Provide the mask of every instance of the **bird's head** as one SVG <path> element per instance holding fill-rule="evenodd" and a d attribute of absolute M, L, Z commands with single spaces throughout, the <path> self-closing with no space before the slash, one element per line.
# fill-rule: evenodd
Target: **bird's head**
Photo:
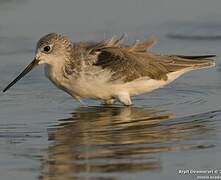
<path fill-rule="evenodd" d="M 57 33 L 51 33 L 42 37 L 38 42 L 36 47 L 35 56 L 34 60 L 18 75 L 18 77 L 13 80 L 3 91 L 4 92 L 6 91 L 12 86 L 19 80 L 29 72 L 36 66 L 40 64 L 45 64 L 49 65 L 60 64 L 64 62 L 66 58 L 70 56 L 72 48 L 73 48 L 73 44 L 67 37 Z"/>
<path fill-rule="evenodd" d="M 66 57 L 70 55 L 73 45 L 73 43 L 65 36 L 55 33 L 51 33 L 42 37 L 38 42 L 36 48 L 36 53 L 35 58 L 38 62 L 38 64 L 47 64 L 52 65 L 55 63 L 59 63 L 56 61 L 61 61 L 65 59 Z"/>

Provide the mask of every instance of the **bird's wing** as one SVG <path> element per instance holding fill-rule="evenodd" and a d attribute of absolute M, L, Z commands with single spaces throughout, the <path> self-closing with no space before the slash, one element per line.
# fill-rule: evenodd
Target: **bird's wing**
<path fill-rule="evenodd" d="M 104 69 L 111 71 L 112 75 L 111 80 L 115 80 L 120 79 L 124 81 L 124 82 L 128 82 L 137 79 L 141 77 L 148 77 L 152 79 L 163 80 L 167 80 L 167 75 L 168 71 L 162 64 L 154 60 L 154 58 L 151 54 L 146 51 L 150 48 L 155 44 L 155 40 L 140 43 L 136 43 L 131 46 L 123 46 L 119 43 L 122 41 L 122 38 L 119 39 L 112 39 L 107 42 L 103 42 L 94 46 L 90 50 L 90 54 L 97 54 L 96 60 L 93 64 L 94 66 L 98 66 Z"/>
<path fill-rule="evenodd" d="M 94 61 L 89 60 L 93 66 L 98 66 L 104 69 L 108 69 L 112 74 L 111 80 L 116 80 L 120 79 L 126 82 L 132 81 L 139 78 L 144 77 L 149 77 L 150 79 L 161 80 L 167 80 L 167 74 L 173 72 L 178 71 L 186 68 L 190 68 L 195 69 L 205 67 L 209 67 L 214 64 L 214 60 L 208 59 L 216 56 L 214 55 L 192 56 L 178 55 L 162 55 L 156 54 L 149 52 L 149 49 L 153 47 L 156 43 L 156 39 L 151 39 L 141 43 L 137 42 L 131 46 L 126 45 L 122 45 L 123 36 L 118 39 L 116 38 L 89 46 L 88 45 L 87 51 L 89 55 L 95 58 L 88 58 Z"/>

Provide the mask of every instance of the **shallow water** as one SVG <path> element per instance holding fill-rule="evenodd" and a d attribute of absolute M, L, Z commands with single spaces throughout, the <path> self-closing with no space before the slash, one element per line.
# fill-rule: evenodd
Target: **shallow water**
<path fill-rule="evenodd" d="M 196 179 L 198 174 L 179 174 L 179 170 L 193 169 L 198 170 L 215 170 L 220 168 L 221 132 L 221 104 L 220 37 L 221 26 L 219 9 L 221 2 L 217 1 L 210 2 L 202 0 L 176 2 L 175 0 L 170 0 L 165 4 L 161 1 L 129 1 L 125 4 L 125 0 L 104 2 L 100 0 L 86 1 L 57 1 L 44 0 L 37 1 L 31 0 L 13 1 L 0 1 L 0 88 L 3 89 L 33 58 L 35 44 L 39 37 L 51 31 L 58 31 L 66 33 L 74 40 L 98 40 L 109 37 L 115 33 L 120 34 L 124 32 L 128 33 L 128 39 L 130 43 L 138 39 L 142 40 L 148 36 L 154 34 L 158 36 L 159 42 L 153 51 L 176 54 L 218 54 L 216 60 L 217 64 L 215 68 L 197 71 L 184 75 L 175 82 L 164 88 L 151 93 L 133 98 L 134 107 L 123 107 L 118 104 L 110 107 L 91 100 L 84 101 L 89 107 L 83 107 L 63 92 L 57 89 L 44 77 L 42 67 L 37 68 L 18 83 L 6 93 L 0 95 L 0 179 L 6 180 L 57 179 L 163 179 Z M 63 13 L 58 14 L 58 6 Z M 188 14 L 184 9 L 188 7 Z"/>

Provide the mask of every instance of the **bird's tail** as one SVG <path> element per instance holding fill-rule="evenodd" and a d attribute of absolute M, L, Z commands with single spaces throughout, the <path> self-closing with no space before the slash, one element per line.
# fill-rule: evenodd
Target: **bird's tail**
<path fill-rule="evenodd" d="M 182 62 L 183 65 L 186 64 L 186 66 L 193 67 L 191 68 L 196 69 L 207 68 L 214 67 L 216 63 L 215 62 L 213 59 L 210 59 L 217 56 L 215 55 L 209 55 L 193 56 L 189 56 L 177 55 L 177 57 L 181 58 L 180 63 Z"/>
<path fill-rule="evenodd" d="M 191 70 L 206 68 L 214 67 L 215 65 L 215 61 L 212 59 L 210 59 L 216 56 L 214 55 L 209 55 L 193 56 L 175 55 L 170 56 L 172 59 L 172 61 L 164 63 L 165 65 L 171 72 L 187 68 Z"/>

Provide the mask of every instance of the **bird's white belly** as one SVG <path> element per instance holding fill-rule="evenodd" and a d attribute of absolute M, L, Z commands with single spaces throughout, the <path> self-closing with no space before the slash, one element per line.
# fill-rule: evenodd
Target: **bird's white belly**
<path fill-rule="evenodd" d="M 184 69 L 179 71 L 170 73 L 166 76 L 168 76 L 168 78 L 165 82 L 165 80 L 157 80 L 145 78 L 143 78 L 130 82 L 126 84 L 125 83 L 125 88 L 128 93 L 129 91 L 130 96 L 138 95 L 141 94 L 145 93 L 150 92 L 159 88 L 161 88 L 170 83 L 186 72 L 191 70 L 189 69 Z"/>
<path fill-rule="evenodd" d="M 85 78 L 85 79 L 81 78 L 74 82 L 71 88 L 72 93 L 83 98 L 103 99 L 105 100 L 117 97 L 122 93 L 127 93 L 130 95 L 128 96 L 133 96 L 153 91 L 154 90 L 162 87 L 170 83 L 181 75 L 190 70 L 180 70 L 182 71 L 173 72 L 169 74 L 168 75 L 168 79 L 167 81 L 161 80 L 157 80 L 151 79 L 148 77 L 141 78 L 133 81 L 125 83 L 121 82 L 116 83 L 104 81 L 103 79 L 89 79 Z"/>

